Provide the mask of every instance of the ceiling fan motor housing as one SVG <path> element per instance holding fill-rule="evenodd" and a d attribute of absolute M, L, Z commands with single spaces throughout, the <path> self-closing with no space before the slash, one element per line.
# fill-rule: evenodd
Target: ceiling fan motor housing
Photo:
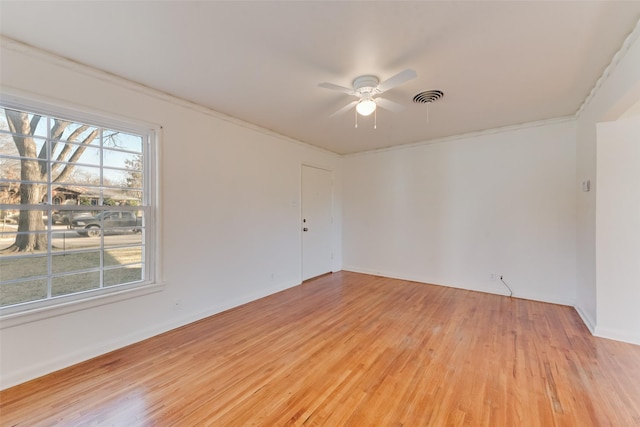
<path fill-rule="evenodd" d="M 375 94 L 379 82 L 378 78 L 372 75 L 365 75 L 355 78 L 353 82 L 353 87 L 356 92 L 361 95 L 366 94 Z"/>

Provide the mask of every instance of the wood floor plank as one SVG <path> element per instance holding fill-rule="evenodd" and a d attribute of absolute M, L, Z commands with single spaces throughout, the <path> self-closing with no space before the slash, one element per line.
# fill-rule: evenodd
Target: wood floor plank
<path fill-rule="evenodd" d="M 312 280 L 301 285 L 15 387 L 0 392 L 0 426 L 98 425 L 145 426 L 207 425 L 216 426 L 334 426 L 349 425 L 366 426 L 640 426 L 640 346 L 592 337 L 573 308 L 342 271 Z"/>

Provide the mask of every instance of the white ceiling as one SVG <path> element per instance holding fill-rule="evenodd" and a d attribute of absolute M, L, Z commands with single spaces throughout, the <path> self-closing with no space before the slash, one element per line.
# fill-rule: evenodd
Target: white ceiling
<path fill-rule="evenodd" d="M 6 36 L 191 101 L 295 139 L 342 154 L 357 152 L 504 126 L 572 115 L 576 112 L 640 18 L 640 1 L 444 1 L 440 2 L 210 1 L 4 1 L 0 2 L 0 32 Z M 375 131 L 372 117 L 359 119 L 359 127 L 355 130 L 353 112 L 329 118 L 330 114 L 353 100 L 350 96 L 318 87 L 322 81 L 350 87 L 354 77 L 371 73 L 383 80 L 407 68 L 415 69 L 419 77 L 388 92 L 383 97 L 406 105 L 406 110 L 397 114 L 379 109 Z M 416 93 L 432 89 L 443 90 L 444 98 L 428 106 L 411 102 Z"/>

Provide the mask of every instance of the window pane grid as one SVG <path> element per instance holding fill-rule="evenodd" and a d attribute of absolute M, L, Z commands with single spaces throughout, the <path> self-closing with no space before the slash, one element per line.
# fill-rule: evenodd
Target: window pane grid
<path fill-rule="evenodd" d="M 11 192 L 12 197 L 0 197 L 1 222 L 0 239 L 0 307 L 5 308 L 43 302 L 123 285 L 144 284 L 150 281 L 146 223 L 151 211 L 149 189 L 149 153 L 150 135 L 146 131 L 139 134 L 89 124 L 79 121 L 0 107 L 0 113 L 6 115 L 6 127 L 0 128 L 0 144 L 4 148 L 0 157 L 0 191 Z M 18 241 L 42 241 L 45 245 L 24 251 L 7 251 L 7 246 L 18 247 Z M 27 140 L 27 149 L 15 150 L 12 146 L 15 136 Z M 26 165 L 32 169 L 30 173 L 13 176 L 7 171 L 18 171 Z M 14 129 L 30 129 L 33 134 L 11 132 L 10 122 Z M 33 194 L 29 200 L 19 196 L 30 189 Z M 105 221 L 104 215 L 113 215 L 114 222 Z M 84 226 L 78 225 L 76 218 L 85 218 Z M 31 125 L 37 122 L 35 130 Z"/>
<path fill-rule="evenodd" d="M 27 157 L 21 156 L 17 153 L 13 154 L 0 154 L 0 161 L 5 160 L 13 160 L 17 161 L 28 160 L 31 158 Z"/>
<path fill-rule="evenodd" d="M 105 166 L 102 168 L 108 171 L 114 171 L 133 172 L 139 172 L 137 173 L 143 172 L 139 169 L 132 169 L 125 167 L 116 167 L 109 165 L 107 166 Z"/>
<path fill-rule="evenodd" d="M 137 266 L 141 266 L 143 264 L 139 262 L 130 262 L 132 263 L 121 264 L 109 266 L 104 266 L 103 271 L 126 268 L 127 267 Z"/>
<path fill-rule="evenodd" d="M 98 267 L 93 267 L 95 268 L 88 268 L 80 270 L 70 270 L 65 272 L 53 273 L 49 276 L 52 279 L 58 278 L 66 276 L 79 274 L 86 273 L 100 272 L 102 268 Z"/>
<path fill-rule="evenodd" d="M 79 161 L 75 162 L 71 162 L 54 160 L 50 162 L 52 166 L 50 169 L 61 169 L 69 165 L 71 165 L 74 167 L 86 167 L 99 169 L 99 165 L 95 163 L 85 162 Z"/>
<path fill-rule="evenodd" d="M 15 134 L 8 128 L 2 128 L 2 132 L 10 135 L 14 134 L 23 137 L 28 137 L 47 136 L 47 130 L 43 128 L 42 123 L 41 118 L 36 129 L 32 134 L 21 133 L 17 128 Z M 11 113 L 23 113 L 27 115 L 27 118 L 30 124 L 33 118 L 41 115 L 15 109 L 11 109 L 7 108 L 8 109 L 2 109 L 6 111 L 4 115 L 8 112 Z"/>
<path fill-rule="evenodd" d="M 27 184 L 42 185 L 46 185 L 47 181 L 43 179 L 44 180 L 29 180 L 9 179 L 0 179 L 0 182 L 2 182 L 14 184 Z"/>
<path fill-rule="evenodd" d="M 0 286 L 3 285 L 8 285 L 21 283 L 34 281 L 35 280 L 46 280 L 48 279 L 48 275 L 33 275 L 28 277 L 8 280 L 2 280 Z"/>
<path fill-rule="evenodd" d="M 142 154 L 142 150 L 137 151 L 139 150 L 126 149 L 115 146 L 107 146 L 103 148 L 103 149 L 108 152 L 114 152 L 125 154 L 139 155 Z"/>
<path fill-rule="evenodd" d="M 85 268 L 80 270 L 71 270 L 58 272 L 54 272 L 40 275 L 31 275 L 27 277 L 23 277 L 12 279 L 3 279 L 1 284 L 13 284 L 43 279 L 45 280 L 49 277 L 53 278 L 65 276 L 69 275 L 69 273 L 83 273 L 100 271 L 104 271 L 126 267 L 135 266 L 140 266 L 145 264 L 139 261 L 134 261 L 132 262 L 127 262 L 119 264 L 107 265 L 100 267 Z M 77 254 L 90 253 L 92 252 L 75 252 Z"/>
<path fill-rule="evenodd" d="M 51 298 L 53 293 L 52 288 L 53 273 L 52 250 L 52 212 L 48 208 L 47 213 L 47 260 L 48 277 L 47 280 L 47 299 Z M 51 156 L 52 154 L 50 138 L 52 137 L 51 132 L 51 118 L 47 116 L 47 139 L 45 147 L 47 151 L 46 157 L 49 162 L 47 169 L 47 204 L 49 208 L 52 203 L 52 180 L 53 182 L 52 171 Z"/>

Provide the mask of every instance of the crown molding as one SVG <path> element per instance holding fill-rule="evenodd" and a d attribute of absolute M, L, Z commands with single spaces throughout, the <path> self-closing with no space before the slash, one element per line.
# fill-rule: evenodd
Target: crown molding
<path fill-rule="evenodd" d="M 0 43 L 3 47 L 73 71 L 81 73 L 138 93 L 234 124 L 241 127 L 300 146 L 337 157 L 351 157 L 360 155 L 413 148 L 425 145 L 435 144 L 488 135 L 553 124 L 574 120 L 580 117 L 585 108 L 589 105 L 629 50 L 630 46 L 640 37 L 640 20 L 634 29 L 627 37 L 574 115 L 495 128 L 396 146 L 342 155 L 287 136 L 242 120 L 201 105 L 124 78 L 108 72 L 94 68 L 70 59 L 62 57 L 4 36 L 0 36 Z"/>
<path fill-rule="evenodd" d="M 590 104 L 593 99 L 600 91 L 604 84 L 617 67 L 622 59 L 624 58 L 630 47 L 640 36 L 640 19 L 634 29 L 625 39 L 620 49 L 616 52 L 611 61 L 595 84 L 591 91 L 585 99 L 574 115 L 578 119 L 586 107 Z"/>
<path fill-rule="evenodd" d="M 0 35 L 0 47 L 28 56 L 50 64 L 97 79 L 101 80 L 125 89 L 200 113 L 256 132 L 316 151 L 336 157 L 341 157 L 337 153 L 300 141 L 266 128 L 253 124 L 193 102 L 125 78 L 52 53 L 5 36 Z"/>
<path fill-rule="evenodd" d="M 375 154 L 385 152 L 402 150 L 420 147 L 429 145 L 445 143 L 461 140 L 515 131 L 563 123 L 576 121 L 576 116 L 565 116 L 563 117 L 543 120 L 512 125 L 455 135 L 439 138 L 400 145 L 396 146 L 365 151 L 343 155 L 343 157 L 355 157 L 360 155 Z"/>

